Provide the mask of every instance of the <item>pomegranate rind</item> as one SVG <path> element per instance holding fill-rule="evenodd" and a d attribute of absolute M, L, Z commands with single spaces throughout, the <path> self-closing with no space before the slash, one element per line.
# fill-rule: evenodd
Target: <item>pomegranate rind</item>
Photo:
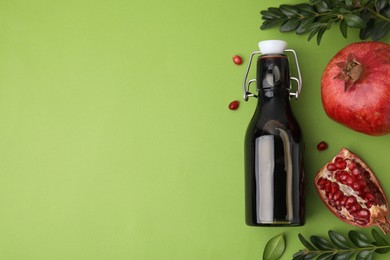
<path fill-rule="evenodd" d="M 355 154 L 343 147 L 332 159 L 332 160 L 323 166 L 318 172 L 314 181 L 317 193 L 328 209 L 338 218 L 348 224 L 359 227 L 368 227 L 376 225 L 386 234 L 390 233 L 390 223 L 388 217 L 388 202 L 385 194 L 378 180 L 373 172 L 365 162 Z M 342 183 L 335 177 L 338 173 L 334 170 L 328 170 L 328 165 L 334 165 L 336 160 L 338 160 L 342 158 L 346 161 L 355 162 L 365 169 L 369 176 L 368 180 L 374 185 L 378 194 L 380 193 L 381 197 L 379 197 L 378 203 L 373 205 L 367 206 L 368 201 L 359 197 L 359 191 L 355 191 L 349 186 Z M 351 213 L 351 209 L 347 209 L 347 206 L 335 205 L 335 201 L 332 199 L 332 195 L 328 195 L 330 187 L 328 187 L 328 193 L 322 184 L 326 181 L 335 183 L 338 183 L 333 185 L 339 187 L 340 191 L 342 191 L 344 197 L 352 196 L 357 198 L 355 202 L 361 208 L 357 211 L 364 213 L 368 210 L 369 212 L 369 219 L 362 220 L 356 217 L 357 212 Z M 346 166 L 345 172 L 349 171 Z M 360 194 L 362 197 L 364 194 Z"/>
<path fill-rule="evenodd" d="M 324 110 L 328 117 L 337 122 L 349 128 L 362 133 L 373 136 L 380 136 L 390 133 L 390 84 L 388 79 L 390 78 L 390 45 L 382 42 L 367 41 L 369 42 L 356 42 L 348 45 L 335 54 L 327 65 L 322 75 L 321 82 L 321 98 Z M 362 70 L 357 79 L 346 89 L 346 80 L 339 76 L 342 73 L 341 64 L 345 64 L 348 59 L 352 55 Z"/>

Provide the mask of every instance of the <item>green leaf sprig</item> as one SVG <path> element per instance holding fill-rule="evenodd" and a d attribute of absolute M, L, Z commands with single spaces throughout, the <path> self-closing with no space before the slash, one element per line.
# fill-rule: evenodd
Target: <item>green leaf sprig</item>
<path fill-rule="evenodd" d="M 384 236 L 379 233 L 376 229 L 372 229 L 373 242 L 364 234 L 358 231 L 349 231 L 348 236 L 349 240 L 343 235 L 331 230 L 328 232 L 329 240 L 320 236 L 316 236 L 314 235 L 310 237 L 310 241 L 305 238 L 300 234 L 298 234 L 299 239 L 306 248 L 295 253 L 292 260 L 309 259 L 316 259 L 320 260 L 331 259 L 339 260 L 344 259 L 344 260 L 351 259 L 354 255 L 356 260 L 371 260 L 374 253 L 384 254 L 390 252 L 390 245 Z"/>
<path fill-rule="evenodd" d="M 264 30 L 274 27 L 279 26 L 280 32 L 288 32 L 295 31 L 297 35 L 309 34 L 308 41 L 316 36 L 318 45 L 320 45 L 321 40 L 325 32 L 330 29 L 332 25 L 338 24 L 340 31 L 344 38 L 347 38 L 348 32 L 348 28 L 355 28 L 360 30 L 359 35 L 360 39 L 363 40 L 370 38 L 375 41 L 380 39 L 386 35 L 390 30 L 390 0 L 309 0 L 309 3 L 305 3 L 293 5 L 284 4 L 277 7 L 271 7 L 266 10 L 261 11 L 263 22 L 260 28 Z"/>

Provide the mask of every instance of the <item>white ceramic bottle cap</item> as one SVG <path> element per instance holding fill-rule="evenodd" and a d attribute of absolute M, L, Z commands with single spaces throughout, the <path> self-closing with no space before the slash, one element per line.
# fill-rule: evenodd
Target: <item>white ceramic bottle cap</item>
<path fill-rule="evenodd" d="M 287 42 L 280 40 L 265 40 L 267 41 L 262 41 L 258 43 L 259 48 L 262 54 L 282 54 L 286 48 L 287 46 Z"/>

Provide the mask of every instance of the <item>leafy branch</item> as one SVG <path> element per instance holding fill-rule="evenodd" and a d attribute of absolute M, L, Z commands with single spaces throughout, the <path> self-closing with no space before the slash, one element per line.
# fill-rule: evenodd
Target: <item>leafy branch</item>
<path fill-rule="evenodd" d="M 348 236 L 349 240 L 341 234 L 331 230 L 328 232 L 329 240 L 320 236 L 311 236 L 309 241 L 300 234 L 298 236 L 301 242 L 306 248 L 294 254 L 293 260 L 308 259 L 316 259 L 320 260 L 331 259 L 350 259 L 355 255 L 355 259 L 358 260 L 371 259 L 374 253 L 384 254 L 390 252 L 390 245 L 386 238 L 373 228 L 371 233 L 374 241 L 371 242 L 369 238 L 361 232 L 355 231 L 349 231 Z"/>
<path fill-rule="evenodd" d="M 370 38 L 373 40 L 378 40 L 384 37 L 390 30 L 390 0 L 309 0 L 309 3 L 305 3 L 293 5 L 282 4 L 278 7 L 271 7 L 260 12 L 262 16 L 263 22 L 260 29 L 264 30 L 278 26 L 281 33 L 294 31 L 299 35 L 309 33 L 308 40 L 316 36 L 318 45 L 319 45 L 324 33 L 331 28 L 333 24 L 338 24 L 340 31 L 344 38 L 347 38 L 348 32 L 348 28 L 355 28 L 360 30 L 359 35 L 361 41 Z"/>

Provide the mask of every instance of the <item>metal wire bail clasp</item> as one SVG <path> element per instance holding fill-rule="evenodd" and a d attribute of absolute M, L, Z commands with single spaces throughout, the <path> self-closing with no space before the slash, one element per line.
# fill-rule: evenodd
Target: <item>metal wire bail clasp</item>
<path fill-rule="evenodd" d="M 301 93 L 302 87 L 302 79 L 300 69 L 296 52 L 292 49 L 286 49 L 285 52 L 292 52 L 295 60 L 295 64 L 298 76 L 298 78 L 290 76 L 290 79 L 296 82 L 297 82 L 297 89 L 295 92 L 291 92 L 292 88 L 291 83 L 290 84 L 290 96 L 292 96 L 298 99 Z"/>
<path fill-rule="evenodd" d="M 242 87 L 243 89 L 243 93 L 244 93 L 243 97 L 245 101 L 248 101 L 248 98 L 251 97 L 257 97 L 256 95 L 248 91 L 251 83 L 256 82 L 256 79 L 250 79 L 249 81 L 247 80 L 251 65 L 254 55 L 261 55 L 261 51 L 255 51 L 251 53 L 248 64 L 246 70 Z"/>
<path fill-rule="evenodd" d="M 300 69 L 296 52 L 292 49 L 284 49 L 287 44 L 286 42 L 277 40 L 270 40 L 266 41 L 259 42 L 260 51 L 255 51 L 251 53 L 245 74 L 243 84 L 242 86 L 244 95 L 243 96 L 244 100 L 247 101 L 249 97 L 258 97 L 249 91 L 249 88 L 252 83 L 256 82 L 256 79 L 252 79 L 248 80 L 248 76 L 254 55 L 259 55 L 273 53 L 277 53 L 290 52 L 294 55 L 296 69 L 297 71 L 298 77 L 294 77 L 290 76 L 290 96 L 295 97 L 297 100 L 300 95 L 302 88 L 302 79 Z M 291 81 L 295 81 L 297 84 L 297 90 L 293 93 L 292 90 Z"/>

